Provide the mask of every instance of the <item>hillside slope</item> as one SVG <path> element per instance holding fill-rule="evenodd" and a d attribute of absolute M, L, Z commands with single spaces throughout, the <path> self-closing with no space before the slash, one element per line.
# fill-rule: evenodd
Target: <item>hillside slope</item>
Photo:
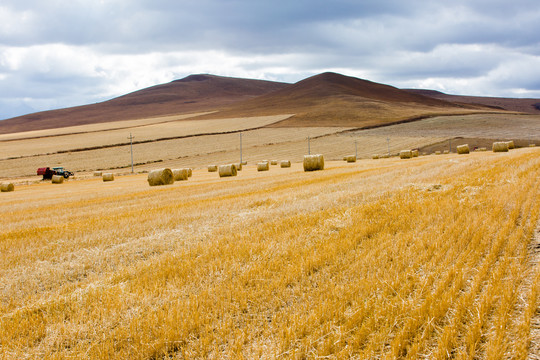
<path fill-rule="evenodd" d="M 411 94 L 417 94 L 441 100 L 465 104 L 474 104 L 492 107 L 496 109 L 502 109 L 515 112 L 519 112 L 538 115 L 540 112 L 540 99 L 528 98 L 513 98 L 491 97 L 472 96 L 454 95 L 432 90 L 420 89 L 404 89 Z"/>
<path fill-rule="evenodd" d="M 103 102 L 94 104 L 49 111 L 40 112 L 0 121 L 0 134 L 16 132 L 56 128 L 79 125 L 144 118 L 174 114 L 198 112 L 216 109 L 225 105 L 259 96 L 282 88 L 290 84 L 277 82 L 216 76 L 212 75 L 191 75 L 185 78 L 168 83 L 147 88 Z"/>
<path fill-rule="evenodd" d="M 322 126 L 363 127 L 378 126 L 389 123 L 408 120 L 422 116 L 453 113 L 458 114 L 494 110 L 481 106 L 457 104 L 412 93 L 390 86 L 335 73 L 327 72 L 306 79 L 284 88 L 259 97 L 232 105 L 219 113 L 219 117 L 233 117 L 293 113 L 297 115 L 273 125 L 290 127 L 307 126 Z"/>

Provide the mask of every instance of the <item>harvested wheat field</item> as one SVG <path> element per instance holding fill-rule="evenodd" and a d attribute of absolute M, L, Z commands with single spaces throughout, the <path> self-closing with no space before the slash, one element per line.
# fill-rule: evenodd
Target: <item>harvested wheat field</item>
<path fill-rule="evenodd" d="M 324 171 L 305 173 L 298 162 L 290 168 L 273 167 L 267 172 L 257 172 L 255 165 L 246 165 L 237 177 L 223 178 L 204 169 L 194 170 L 191 180 L 158 187 L 149 187 L 145 174 L 115 177 L 115 182 L 104 182 L 99 178 L 66 181 L 62 186 L 46 183 L 18 186 L 15 192 L 2 193 L 0 243 L 0 354 L 3 359 L 39 358 L 118 359 L 296 359 L 308 358 L 407 359 L 528 359 L 540 352 L 540 320 L 538 310 L 540 286 L 539 222 L 540 214 L 540 151 L 535 147 L 500 153 L 488 152 L 408 159 L 361 160 L 355 163 L 326 162 Z M 50 207 L 62 198 L 62 206 Z"/>
<path fill-rule="evenodd" d="M 196 137 L 207 134 L 224 134 L 260 128 L 280 120 L 290 117 L 290 115 L 267 116 L 231 119 L 191 120 L 184 119 L 190 115 L 178 116 L 174 117 L 154 118 L 140 120 L 115 122 L 102 124 L 83 125 L 74 127 L 53 129 L 0 135 L 0 143 L 3 148 L 2 158 L 25 157 L 48 154 L 75 152 L 104 148 L 126 146 L 130 144 L 129 136 L 131 133 L 135 144 L 145 144 L 158 141 Z"/>

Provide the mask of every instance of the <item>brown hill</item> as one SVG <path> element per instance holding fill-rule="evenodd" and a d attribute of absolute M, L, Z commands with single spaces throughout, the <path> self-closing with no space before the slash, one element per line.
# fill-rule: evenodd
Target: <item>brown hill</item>
<path fill-rule="evenodd" d="M 285 87 L 291 84 L 269 81 L 245 79 L 207 75 L 190 75 L 188 77 L 165 84 L 154 86 L 103 102 L 94 104 L 49 111 L 40 112 L 0 121 L 0 134 L 34 130 L 48 129 L 79 125 L 136 119 L 149 117 L 214 110 L 221 107 L 268 93 Z"/>
<path fill-rule="evenodd" d="M 452 95 L 437 91 L 422 89 L 404 89 L 408 92 L 446 101 L 464 104 L 474 104 L 491 107 L 497 109 L 502 109 L 515 112 L 519 112 L 540 115 L 540 99 L 526 98 L 512 98 L 490 97 Z"/>
<path fill-rule="evenodd" d="M 0 121 L 0 134 L 135 119 L 159 116 L 219 110 L 219 117 L 226 118 L 235 117 L 295 114 L 294 116 L 273 125 L 281 127 L 315 126 L 370 127 L 412 120 L 422 117 L 449 114 L 459 114 L 502 110 L 480 104 L 456 103 L 412 91 L 401 90 L 394 87 L 340 74 L 327 72 L 305 79 L 294 84 L 206 75 L 191 75 L 183 79 L 137 91 L 105 102 L 82 106 L 36 113 Z M 198 119 L 215 118 L 216 114 L 198 117 Z"/>
<path fill-rule="evenodd" d="M 457 114 L 490 110 L 485 107 L 452 103 L 438 99 L 408 92 L 394 87 L 344 75 L 327 72 L 303 80 L 279 90 L 245 101 L 234 104 L 218 113 L 220 117 L 231 117 L 288 114 L 296 115 L 273 125 L 282 127 L 315 126 L 368 127 L 409 120 L 423 116 L 452 113 Z"/>

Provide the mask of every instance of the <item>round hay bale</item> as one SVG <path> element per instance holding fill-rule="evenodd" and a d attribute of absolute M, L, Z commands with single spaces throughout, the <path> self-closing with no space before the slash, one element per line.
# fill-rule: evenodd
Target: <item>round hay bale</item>
<path fill-rule="evenodd" d="M 234 164 L 236 165 L 237 171 L 241 171 L 243 166 L 243 165 L 241 162 L 239 163 Z"/>
<path fill-rule="evenodd" d="M 529 144 L 529 147 L 534 147 L 537 145 L 533 143 L 534 144 Z"/>
<path fill-rule="evenodd" d="M 314 155 L 304 155 L 304 161 L 303 163 L 304 171 L 312 171 L 323 170 L 324 168 L 324 158 L 322 154 L 318 154 Z"/>
<path fill-rule="evenodd" d="M 495 152 L 508 152 L 508 142 L 494 142 L 492 146 L 492 151 Z"/>
<path fill-rule="evenodd" d="M 192 168 L 187 168 L 188 172 L 188 177 L 192 177 Z"/>
<path fill-rule="evenodd" d="M 378 159 L 381 157 L 377 154 L 373 154 L 375 155 L 372 155 L 372 159 Z"/>
<path fill-rule="evenodd" d="M 217 172 L 218 168 L 217 165 L 209 165 L 208 168 L 208 172 Z"/>
<path fill-rule="evenodd" d="M 445 150 L 444 149 L 443 154 L 448 154 L 451 152 L 449 150 Z"/>
<path fill-rule="evenodd" d="M 418 157 L 419 155 L 419 150 L 415 149 L 416 150 L 411 150 L 412 157 Z"/>
<path fill-rule="evenodd" d="M 97 177 L 101 177 L 103 175 L 102 171 L 94 171 L 93 176 Z"/>
<path fill-rule="evenodd" d="M 349 163 L 357 162 L 355 161 L 357 160 L 356 155 L 348 155 L 346 156 L 345 157 L 345 161 Z"/>
<path fill-rule="evenodd" d="M 278 164 L 278 160 L 271 160 L 270 163 L 272 165 L 277 165 Z"/>
<path fill-rule="evenodd" d="M 177 181 L 188 180 L 189 174 L 189 172 L 187 168 L 183 168 L 181 169 L 173 169 L 171 170 L 173 174 L 174 180 L 175 181 Z"/>
<path fill-rule="evenodd" d="M 224 177 L 237 176 L 237 169 L 235 164 L 229 164 L 225 165 L 220 165 L 219 168 L 218 173 L 219 171 L 219 177 Z"/>
<path fill-rule="evenodd" d="M 103 182 L 114 181 L 114 174 L 112 173 L 104 173 L 102 176 L 102 178 Z"/>
<path fill-rule="evenodd" d="M 513 140 L 509 140 L 511 141 L 507 141 L 508 147 L 508 149 L 513 149 L 515 148 Z"/>
<path fill-rule="evenodd" d="M 60 175 L 53 175 L 51 179 L 53 184 L 62 184 L 64 181 L 64 177 Z"/>
<path fill-rule="evenodd" d="M 407 159 L 412 158 L 412 151 L 410 150 L 401 150 L 399 155 L 401 159 Z"/>
<path fill-rule="evenodd" d="M 282 160 L 280 163 L 280 167 L 283 168 L 290 168 L 291 166 L 291 162 L 288 160 Z"/>
<path fill-rule="evenodd" d="M 269 162 L 261 162 L 257 164 L 257 171 L 268 171 L 269 169 Z"/>
<path fill-rule="evenodd" d="M 14 191 L 14 184 L 12 183 L 1 183 L 0 186 L 0 191 L 3 192 L 10 192 Z"/>
<path fill-rule="evenodd" d="M 462 145 L 458 145 L 457 148 L 457 153 L 460 154 L 469 154 L 470 152 L 470 150 L 468 144 L 464 144 Z"/>
<path fill-rule="evenodd" d="M 161 169 L 156 169 L 149 172 L 147 180 L 150 186 L 156 186 L 173 184 L 174 182 L 174 176 L 172 170 L 168 168 L 163 168 Z"/>
<path fill-rule="evenodd" d="M 441 155 L 441 151 L 435 151 L 435 155 Z"/>

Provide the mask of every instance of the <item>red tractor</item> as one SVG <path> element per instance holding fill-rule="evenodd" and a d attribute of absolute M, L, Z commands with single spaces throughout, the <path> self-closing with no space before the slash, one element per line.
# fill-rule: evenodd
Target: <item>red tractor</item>
<path fill-rule="evenodd" d="M 52 179 L 53 174 L 54 175 L 60 175 L 67 179 L 69 176 L 73 176 L 74 174 L 73 172 L 66 170 L 62 167 L 55 167 L 51 168 L 47 167 L 42 167 L 44 168 L 38 168 L 37 173 L 37 175 L 41 175 L 43 176 L 43 180 Z"/>

